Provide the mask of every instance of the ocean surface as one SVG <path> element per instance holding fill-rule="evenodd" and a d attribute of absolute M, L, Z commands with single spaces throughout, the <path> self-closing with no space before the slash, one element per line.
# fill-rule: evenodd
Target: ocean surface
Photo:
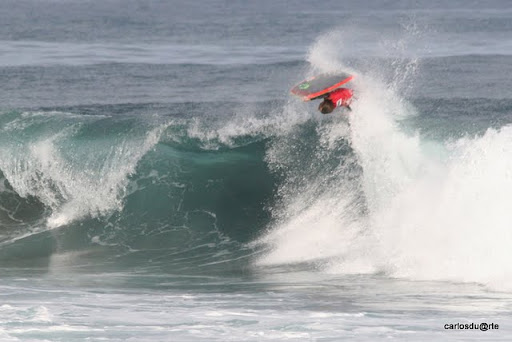
<path fill-rule="evenodd" d="M 0 341 L 379 341 L 508 341 L 512 334 L 512 6 L 509 1 L 346 1 L 112 0 L 3 0 L 0 11 Z M 288 94 L 290 87 L 313 74 L 339 71 L 355 74 L 353 111 L 322 115 L 316 109 L 319 103 L 304 103 Z M 497 324 L 499 328 L 460 329 L 466 324 Z"/>

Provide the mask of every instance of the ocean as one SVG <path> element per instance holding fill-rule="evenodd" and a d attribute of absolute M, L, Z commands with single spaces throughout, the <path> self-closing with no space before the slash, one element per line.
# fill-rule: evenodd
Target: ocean
<path fill-rule="evenodd" d="M 508 1 L 336 1 L 126 0 L 3 0 L 0 11 L 0 341 L 379 341 L 508 341 L 512 333 L 512 190 L 512 8 Z M 351 112 L 339 110 L 328 116 L 317 112 L 318 101 L 304 102 L 288 93 L 292 86 L 313 74 L 343 71 L 356 75 L 350 85 L 356 93 Z"/>

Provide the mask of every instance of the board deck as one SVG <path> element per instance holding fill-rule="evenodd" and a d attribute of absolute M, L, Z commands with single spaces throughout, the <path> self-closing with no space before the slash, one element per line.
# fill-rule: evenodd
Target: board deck
<path fill-rule="evenodd" d="M 345 73 L 339 73 L 335 74 L 321 74 L 310 78 L 294 86 L 290 91 L 293 94 L 302 98 L 303 101 L 309 101 L 320 97 L 347 83 L 352 80 L 355 76 Z"/>

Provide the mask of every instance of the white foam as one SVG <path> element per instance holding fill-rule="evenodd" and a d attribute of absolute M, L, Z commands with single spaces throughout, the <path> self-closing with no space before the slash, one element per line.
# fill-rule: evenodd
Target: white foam
<path fill-rule="evenodd" d="M 300 102 L 292 101 L 284 108 L 284 112 L 277 112 L 262 116 L 255 115 L 251 106 L 244 107 L 239 109 L 234 117 L 227 121 L 212 122 L 206 118 L 198 118 L 191 121 L 187 129 L 187 136 L 199 139 L 202 143 L 202 147 L 206 149 L 218 149 L 220 143 L 230 146 L 234 146 L 234 139 L 245 136 L 273 136 L 283 134 L 291 130 L 298 125 L 312 119 L 311 113 Z"/>

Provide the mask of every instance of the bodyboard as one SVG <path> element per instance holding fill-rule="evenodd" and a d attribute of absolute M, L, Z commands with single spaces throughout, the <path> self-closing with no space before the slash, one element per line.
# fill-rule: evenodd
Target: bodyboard
<path fill-rule="evenodd" d="M 309 101 L 314 99 L 319 98 L 326 94 L 347 83 L 352 80 L 355 76 L 345 73 L 340 73 L 336 74 L 321 74 L 310 78 L 294 86 L 290 91 L 293 94 L 302 98 L 303 101 Z"/>

